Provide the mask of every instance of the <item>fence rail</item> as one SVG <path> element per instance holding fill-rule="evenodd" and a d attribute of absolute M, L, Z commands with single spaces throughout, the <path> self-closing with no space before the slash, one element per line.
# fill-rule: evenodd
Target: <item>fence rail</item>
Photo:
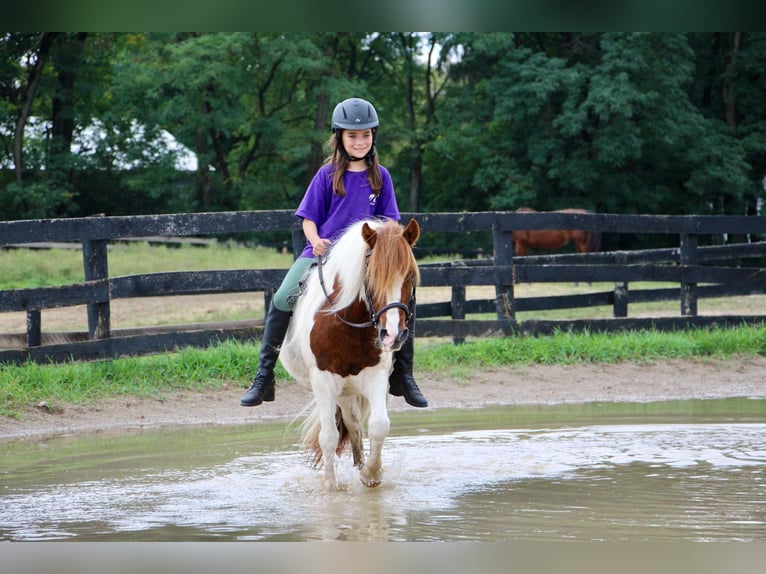
<path fill-rule="evenodd" d="M 424 234 L 493 231 L 493 258 L 421 265 L 421 282 L 424 287 L 451 287 L 450 301 L 418 304 L 418 337 L 452 337 L 457 343 L 471 337 L 523 334 L 546 334 L 558 329 L 605 331 L 646 328 L 671 329 L 766 322 L 766 315 L 700 317 L 697 312 L 698 298 L 766 293 L 766 268 L 741 266 L 743 260 L 766 257 L 766 242 L 698 247 L 700 235 L 747 234 L 766 237 L 766 218 L 747 216 L 675 216 L 553 213 L 480 212 L 403 214 L 403 218 L 416 217 Z M 0 222 L 0 246 L 57 244 L 77 242 L 82 246 L 84 281 L 68 285 L 0 291 L 0 312 L 27 312 L 27 328 L 22 342 L 12 348 L 0 349 L 0 362 L 88 360 L 169 351 L 185 346 L 205 346 L 224 339 L 258 339 L 263 325 L 260 321 L 112 330 L 109 303 L 115 299 L 242 292 L 263 292 L 265 306 L 286 270 L 261 269 L 166 272 L 110 278 L 108 271 L 108 242 L 151 237 L 198 238 L 209 236 L 281 231 L 291 232 L 294 252 L 298 252 L 304 240 L 292 210 L 261 211 L 56 219 Z M 514 257 L 511 236 L 513 229 L 560 229 L 565 228 L 617 233 L 678 235 L 679 248 L 604 253 Z M 85 304 L 88 316 L 88 333 L 75 334 L 63 342 L 44 343 L 42 324 L 44 310 Z M 513 286 L 521 282 L 614 282 L 613 291 L 552 297 L 515 298 Z M 597 306 L 612 305 L 614 318 L 571 321 L 516 320 L 517 312 Z M 628 318 L 629 303 L 678 298 L 680 317 Z M 494 285 L 494 300 L 466 300 L 466 286 Z M 679 289 L 629 290 L 630 282 L 678 282 Z M 494 313 L 494 319 L 466 318 L 472 315 Z M 736 267 L 719 264 L 736 259 Z"/>

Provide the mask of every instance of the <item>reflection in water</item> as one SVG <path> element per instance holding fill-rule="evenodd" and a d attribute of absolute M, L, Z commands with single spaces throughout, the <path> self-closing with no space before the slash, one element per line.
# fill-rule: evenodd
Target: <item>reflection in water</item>
<path fill-rule="evenodd" d="M 363 540 L 553 540 L 557 539 L 658 540 L 766 540 L 766 443 L 766 401 L 709 401 L 689 411 L 689 404 L 535 407 L 406 414 L 392 421 L 396 432 L 384 449 L 387 478 L 377 490 L 362 487 L 347 455 L 338 461 L 338 475 L 345 489 L 328 495 L 321 490 L 320 473 L 310 469 L 294 443 L 294 430 L 281 425 L 185 429 L 120 437 L 86 437 L 3 444 L 0 466 L 0 540 Z"/>

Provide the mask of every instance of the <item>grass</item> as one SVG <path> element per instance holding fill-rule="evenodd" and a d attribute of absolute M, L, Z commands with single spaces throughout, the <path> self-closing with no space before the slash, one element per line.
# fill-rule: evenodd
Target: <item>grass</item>
<path fill-rule="evenodd" d="M 164 400 L 168 394 L 182 390 L 211 391 L 231 385 L 246 387 L 257 366 L 258 346 L 227 341 L 208 349 L 184 349 L 179 352 L 136 358 L 124 358 L 92 363 L 70 363 L 54 365 L 42 365 L 0 366 L 0 416 L 19 417 L 24 409 L 44 402 L 50 410 L 64 404 L 88 404 L 108 397 L 129 396 Z M 667 333 L 641 331 L 618 334 L 579 334 L 560 332 L 548 337 L 525 337 L 478 340 L 455 346 L 448 342 L 417 347 L 416 372 L 461 379 L 476 371 L 501 368 L 509 365 L 638 362 L 648 362 L 667 359 L 724 359 L 739 356 L 766 356 L 766 327 L 743 327 L 729 329 L 701 330 Z M 279 365 L 277 375 L 281 381 L 288 381 L 288 375 Z"/>
<path fill-rule="evenodd" d="M 258 347 L 234 343 L 227 343 L 208 349 L 187 348 L 175 353 L 109 360 L 89 363 L 75 362 L 42 365 L 29 362 L 23 365 L 0 365 L 0 415 L 16 417 L 24 407 L 45 403 L 55 409 L 57 404 L 88 404 L 108 397 L 127 396 L 164 400 L 166 394 L 178 390 L 214 390 L 230 384 L 244 382 L 252 375 L 257 362 Z"/>
<path fill-rule="evenodd" d="M 645 362 L 657 360 L 703 358 L 728 358 L 741 355 L 766 355 L 766 327 L 743 327 L 708 330 L 700 329 L 676 332 L 638 331 L 622 333 L 583 333 L 559 332 L 549 337 L 525 337 L 483 340 L 455 347 L 441 346 L 419 353 L 417 361 L 419 370 L 442 371 L 458 366 L 463 367 L 468 366 L 472 369 L 489 369 L 508 365 L 533 364 L 614 363 L 624 361 Z"/>

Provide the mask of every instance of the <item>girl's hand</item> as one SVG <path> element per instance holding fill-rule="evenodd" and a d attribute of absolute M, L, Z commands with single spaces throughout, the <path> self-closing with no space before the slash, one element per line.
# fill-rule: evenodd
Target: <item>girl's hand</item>
<path fill-rule="evenodd" d="M 327 239 L 320 238 L 313 242 L 312 243 L 313 252 L 315 256 L 322 256 L 326 254 L 331 244 L 331 240 Z"/>

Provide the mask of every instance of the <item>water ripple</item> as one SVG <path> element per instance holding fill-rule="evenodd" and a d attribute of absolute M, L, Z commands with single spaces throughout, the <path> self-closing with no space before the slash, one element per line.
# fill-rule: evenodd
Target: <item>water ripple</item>
<path fill-rule="evenodd" d="M 15 486 L 12 480 L 5 480 L 0 491 L 0 540 L 57 540 L 77 538 L 87 540 L 183 540 L 198 539 L 247 540 L 503 540 L 521 538 L 766 539 L 766 501 L 763 490 L 766 456 L 763 446 L 766 423 L 734 424 L 641 424 L 477 430 L 389 438 L 383 453 L 387 476 L 379 489 L 364 489 L 347 456 L 336 462 L 344 491 L 326 494 L 321 491 L 320 474 L 306 467 L 304 456 L 295 450 L 254 452 L 212 465 L 138 471 L 111 478 L 70 482 L 63 470 L 59 480 L 47 480 L 44 484 Z"/>

